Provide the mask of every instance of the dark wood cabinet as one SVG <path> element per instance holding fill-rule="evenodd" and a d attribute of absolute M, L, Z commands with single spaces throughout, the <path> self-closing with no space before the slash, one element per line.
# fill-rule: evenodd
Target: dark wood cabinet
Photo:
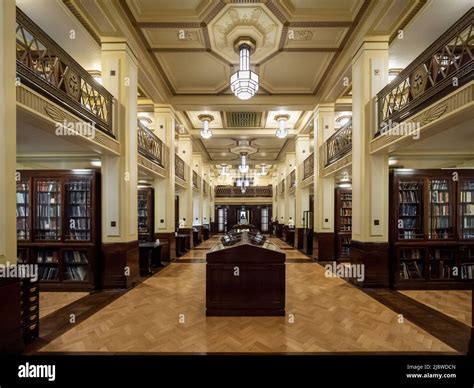
<path fill-rule="evenodd" d="M 352 189 L 336 188 L 335 191 L 335 247 L 336 260 L 340 261 L 349 261 L 351 253 L 352 220 Z"/>
<path fill-rule="evenodd" d="M 285 255 L 274 244 L 264 241 L 257 244 L 248 237 L 248 232 L 241 232 L 240 236 L 233 235 L 232 239 L 239 240 L 233 246 L 225 246 L 221 243 L 213 247 L 206 257 L 207 261 L 206 270 L 206 316 L 281 316 L 285 314 Z"/>
<path fill-rule="evenodd" d="M 390 227 L 391 281 L 394 288 L 433 289 L 451 289 L 470 288 L 474 278 L 474 170 L 454 170 L 395 170 L 391 172 L 390 211 Z"/>
<path fill-rule="evenodd" d="M 154 188 L 140 188 L 137 193 L 138 197 L 138 235 L 139 241 L 148 242 L 154 241 L 154 197 Z"/>
<path fill-rule="evenodd" d="M 17 183 L 17 229 L 18 255 L 23 262 L 38 265 L 38 273 L 42 290 L 92 290 L 98 287 L 98 265 L 100 234 L 100 175 L 92 169 L 79 172 L 72 170 L 21 170 Z"/>

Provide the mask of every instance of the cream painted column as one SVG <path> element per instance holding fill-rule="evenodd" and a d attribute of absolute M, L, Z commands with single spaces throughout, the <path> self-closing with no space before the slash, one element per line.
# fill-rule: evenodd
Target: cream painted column
<path fill-rule="evenodd" d="M 209 224 L 210 222 L 210 209 L 209 192 L 209 188 L 208 186 L 208 191 L 206 194 L 202 193 L 203 202 L 203 206 L 202 219 L 203 225 L 205 224 Z M 203 179 L 208 185 L 209 187 L 210 171 L 210 167 L 208 163 L 204 163 L 203 166 Z"/>
<path fill-rule="evenodd" d="M 0 52 L 2 59 L 0 63 L 0 101 L 0 221 L 0 263 L 16 263 L 17 259 L 16 212 L 16 183 L 15 179 L 16 165 L 16 92 L 15 88 L 16 66 L 16 29 L 16 17 L 15 0 L 5 0 L 0 3 Z"/>
<path fill-rule="evenodd" d="M 194 192 L 193 199 L 193 223 L 191 224 L 198 226 L 203 224 L 203 197 L 202 186 L 203 166 L 202 155 L 197 153 L 193 153 L 192 163 L 191 170 L 196 172 L 198 176 L 198 182 L 199 192 Z"/>
<path fill-rule="evenodd" d="M 178 155 L 185 163 L 188 170 L 186 184 L 186 190 L 180 190 L 179 211 L 179 219 L 185 219 L 184 228 L 188 229 L 192 228 L 193 220 L 193 197 L 192 174 L 191 169 L 193 156 L 192 149 L 192 138 L 188 135 L 180 136 L 178 140 Z"/>
<path fill-rule="evenodd" d="M 278 210 L 279 203 L 279 199 L 278 194 L 279 196 L 278 190 L 278 186 L 277 186 L 279 182 L 278 179 L 278 172 L 274 172 L 272 175 L 273 196 L 272 201 L 272 217 L 273 221 L 275 219 L 279 220 L 279 208 Z"/>
<path fill-rule="evenodd" d="M 365 264 L 365 285 L 375 286 L 380 285 L 388 285 L 388 208 L 389 204 L 388 185 L 388 155 L 370 156 L 369 151 L 369 144 L 375 129 L 373 117 L 374 110 L 373 99 L 376 95 L 388 82 L 388 36 L 371 36 L 366 38 L 353 59 L 352 66 L 352 102 L 353 108 L 352 125 L 353 129 L 352 168 L 352 249 L 351 258 L 352 262 Z"/>
<path fill-rule="evenodd" d="M 168 157 L 166 164 L 166 179 L 155 179 L 155 232 L 158 234 L 174 234 L 176 226 L 175 221 L 175 153 L 176 149 L 175 140 L 175 113 L 172 107 L 168 105 L 163 105 L 155 104 L 154 113 L 156 125 L 156 131 L 158 135 L 166 145 Z"/>
<path fill-rule="evenodd" d="M 301 188 L 299 184 L 302 178 L 303 172 L 302 166 L 304 161 L 309 155 L 310 144 L 309 135 L 298 135 L 295 140 L 295 153 L 296 175 L 296 188 L 295 192 L 296 202 L 296 217 L 295 224 L 296 228 L 303 228 L 303 212 L 309 210 L 309 192 L 307 188 Z"/>
<path fill-rule="evenodd" d="M 120 156 L 103 156 L 102 161 L 102 234 L 104 265 L 104 288 L 126 287 L 131 286 L 138 278 L 137 196 L 137 178 L 138 174 L 137 159 L 137 104 L 138 72 L 137 59 L 125 40 L 121 38 L 104 38 L 102 42 L 102 82 L 105 88 L 111 92 L 116 100 L 114 106 L 114 129 L 120 144 Z"/>
<path fill-rule="evenodd" d="M 295 153 L 291 152 L 286 154 L 285 161 L 285 175 L 286 179 L 285 184 L 285 205 L 286 211 L 285 209 L 286 215 L 285 223 L 287 226 L 290 222 L 290 217 L 294 225 L 295 221 L 295 212 L 296 208 L 295 201 L 295 193 L 289 193 L 290 183 L 290 174 L 295 168 L 296 162 L 296 158 Z"/>
<path fill-rule="evenodd" d="M 127 242 L 137 240 L 137 119 L 137 62 L 136 58 L 125 41 L 121 39 L 111 38 L 105 40 L 102 45 L 102 84 L 116 97 L 114 126 L 120 145 L 120 156 L 104 156 L 102 160 L 102 242 Z"/>
<path fill-rule="evenodd" d="M 278 195 L 278 221 L 281 225 L 286 223 L 286 217 L 287 213 L 285 212 L 286 186 L 286 181 L 285 184 L 285 189 L 282 196 L 281 185 L 282 180 L 286 178 L 286 172 L 285 163 L 282 163 L 278 165 L 277 170 L 277 179 L 279 184 L 280 184 L 277 195 Z"/>
<path fill-rule="evenodd" d="M 321 104 L 315 109 L 314 116 L 314 123 L 313 127 L 315 132 L 314 139 L 314 234 L 313 257 L 321 261 L 327 261 L 334 260 L 335 256 L 334 235 L 334 177 L 321 178 L 321 173 L 320 160 L 324 160 L 321 147 L 324 143 L 334 132 L 334 104 Z"/>

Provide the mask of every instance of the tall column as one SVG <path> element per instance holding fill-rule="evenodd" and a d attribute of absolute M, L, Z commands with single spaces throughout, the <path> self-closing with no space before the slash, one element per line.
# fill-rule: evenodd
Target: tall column
<path fill-rule="evenodd" d="M 203 220 L 203 195 L 202 188 L 203 166 L 202 155 L 195 153 L 193 155 L 192 169 L 197 173 L 198 177 L 198 182 L 199 192 L 194 192 L 193 199 L 193 226 L 202 226 Z"/>
<path fill-rule="evenodd" d="M 335 259 L 334 219 L 334 177 L 321 178 L 320 160 L 324 160 L 321 147 L 325 142 L 334 132 L 334 104 L 321 104 L 316 109 L 314 113 L 314 123 L 313 127 L 315 132 L 314 139 L 314 223 L 313 250 L 313 257 L 320 261 L 330 261 Z"/>
<path fill-rule="evenodd" d="M 388 208 L 389 204 L 388 185 L 388 155 L 369 155 L 369 144 L 374 133 L 373 110 L 373 99 L 376 95 L 388 82 L 388 40 L 386 36 L 371 36 L 366 38 L 353 59 L 352 66 L 352 84 L 353 110 L 352 123 L 353 127 L 352 168 L 352 236 L 351 263 L 366 265 L 364 286 L 388 286 Z"/>
<path fill-rule="evenodd" d="M 279 186 L 277 195 L 278 197 L 278 220 L 279 224 L 283 224 L 283 226 L 286 222 L 285 202 L 286 194 L 286 190 L 282 195 L 281 189 L 282 191 L 281 186 Z M 286 178 L 286 172 L 285 163 L 282 163 L 278 165 L 277 170 L 277 178 L 278 184 L 281 184 L 282 180 Z"/>
<path fill-rule="evenodd" d="M 295 218 L 295 247 L 298 249 L 303 249 L 303 236 L 304 232 L 303 227 L 303 212 L 309 210 L 309 189 L 306 187 L 302 188 L 300 183 L 303 173 L 303 168 L 302 166 L 304 161 L 309 155 L 310 144 L 309 135 L 298 135 L 295 140 L 295 154 L 296 176 L 295 201 L 296 201 Z"/>
<path fill-rule="evenodd" d="M 202 215 L 203 217 L 202 219 L 203 225 L 209 225 L 210 219 L 210 213 L 209 194 L 209 189 L 208 187 L 206 194 L 203 193 L 203 211 Z M 210 168 L 209 164 L 205 163 L 203 165 L 203 181 L 205 181 L 208 185 L 209 183 L 210 172 Z"/>
<path fill-rule="evenodd" d="M 16 250 L 17 246 L 16 226 L 16 183 L 15 179 L 16 165 L 16 93 L 15 86 L 16 68 L 15 37 L 16 19 L 15 0 L 2 0 L 0 4 L 0 52 L 2 60 L 0 64 L 0 188 L 0 264 L 15 264 L 17 260 Z M 0 306 L 0 352 L 20 353 L 23 349 L 22 330 L 20 310 L 20 283 L 18 279 L 10 279 L 0 278 L 0 298 L 2 302 Z"/>
<path fill-rule="evenodd" d="M 175 112 L 171 106 L 155 104 L 154 110 L 154 114 L 156 126 L 156 133 L 166 146 L 167 151 L 166 170 L 165 179 L 155 179 L 155 237 L 168 242 L 164 249 L 164 258 L 170 260 L 176 259 L 176 240 L 175 236 L 176 228 L 175 199 L 175 154 L 176 150 L 175 137 L 175 123 L 176 125 Z"/>
<path fill-rule="evenodd" d="M 120 144 L 120 156 L 103 156 L 102 161 L 102 234 L 104 267 L 103 274 L 103 282 L 104 288 L 128 287 L 138 280 L 139 274 L 138 256 L 137 215 L 137 98 L 138 74 L 137 59 L 125 40 L 121 38 L 105 38 L 102 44 L 102 83 L 113 95 L 116 100 L 113 124 Z"/>
<path fill-rule="evenodd" d="M 0 137 L 0 263 L 16 263 L 17 259 L 16 246 L 16 210 L 16 185 L 15 181 L 16 163 L 16 93 L 15 79 L 16 75 L 15 36 L 15 1 L 7 0 L 0 4 L 0 26 L 1 36 L 0 51 L 2 59 L 0 66 L 0 78 L 2 87 L 0 89 Z"/>
<path fill-rule="evenodd" d="M 184 229 L 191 231 L 193 220 L 193 198 L 192 175 L 190 168 L 192 165 L 193 154 L 192 153 L 192 140 L 191 136 L 187 135 L 185 136 L 180 136 L 178 142 L 178 154 L 185 164 L 188 169 L 187 175 L 188 175 L 186 182 L 186 189 L 180 189 L 179 196 L 179 219 L 184 221 Z"/>

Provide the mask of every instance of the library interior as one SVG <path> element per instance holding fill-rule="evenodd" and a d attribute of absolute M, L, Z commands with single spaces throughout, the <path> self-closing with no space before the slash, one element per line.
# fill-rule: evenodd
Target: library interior
<path fill-rule="evenodd" d="M 1 46 L 0 140 L 0 351 L 29 355 L 54 354 L 210 354 L 214 353 L 257 354 L 474 354 L 473 282 L 474 278 L 474 8 L 469 0 L 5 0 L 0 1 Z"/>

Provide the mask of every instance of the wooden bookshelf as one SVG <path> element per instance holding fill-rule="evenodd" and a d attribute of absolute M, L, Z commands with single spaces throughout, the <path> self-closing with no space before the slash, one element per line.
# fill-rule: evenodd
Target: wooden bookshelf
<path fill-rule="evenodd" d="M 154 188 L 139 188 L 138 191 L 138 232 L 139 240 L 143 242 L 150 242 L 155 240 L 154 237 Z"/>
<path fill-rule="evenodd" d="M 20 170 L 20 179 L 17 183 L 17 227 L 18 255 L 24 263 L 38 264 L 38 273 L 42 291 L 91 291 L 98 288 L 99 272 L 100 267 L 97 262 L 99 257 L 100 241 L 100 175 L 93 170 L 77 172 L 73 170 Z"/>
<path fill-rule="evenodd" d="M 390 227 L 391 283 L 394 288 L 405 289 L 458 289 L 469 288 L 474 276 L 474 233 L 471 234 L 471 213 L 474 209 L 470 202 L 474 199 L 474 170 L 392 170 L 390 178 L 391 183 L 390 198 Z"/>
<path fill-rule="evenodd" d="M 335 193 L 335 219 L 336 223 L 335 228 L 335 245 L 336 259 L 340 261 L 349 261 L 350 259 L 351 240 L 352 232 L 352 189 L 336 188 Z"/>

